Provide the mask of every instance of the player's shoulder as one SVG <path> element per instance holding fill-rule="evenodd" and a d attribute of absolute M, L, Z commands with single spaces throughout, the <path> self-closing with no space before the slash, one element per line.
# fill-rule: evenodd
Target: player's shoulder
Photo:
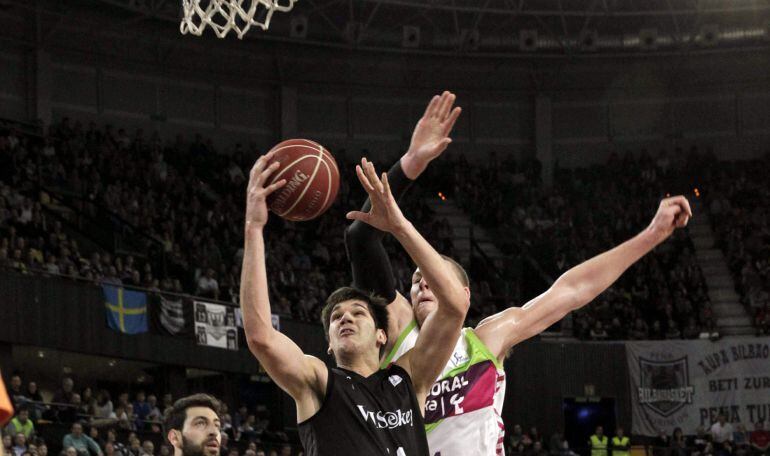
<path fill-rule="evenodd" d="M 477 334 L 480 332 L 484 332 L 505 321 L 516 320 L 523 312 L 523 307 L 516 307 L 512 306 L 485 318 L 477 324 L 474 330 Z"/>

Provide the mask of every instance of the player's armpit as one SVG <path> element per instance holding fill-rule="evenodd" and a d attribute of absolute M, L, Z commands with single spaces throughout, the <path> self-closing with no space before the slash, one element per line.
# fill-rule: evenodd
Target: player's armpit
<path fill-rule="evenodd" d="M 272 329 L 269 334 L 258 338 L 247 337 L 248 347 L 271 378 L 283 390 L 297 401 L 298 411 L 301 405 L 299 401 L 312 402 L 315 398 L 320 406 L 324 398 L 328 373 L 325 364 L 316 357 L 304 354 L 294 341 L 278 331 Z"/>
<path fill-rule="evenodd" d="M 410 374 L 420 405 L 424 407 L 424 402 L 433 384 L 446 365 L 455 347 L 457 341 L 460 336 L 465 314 L 443 311 L 441 307 L 428 316 L 421 327 L 420 333 L 414 347 L 396 362 Z"/>

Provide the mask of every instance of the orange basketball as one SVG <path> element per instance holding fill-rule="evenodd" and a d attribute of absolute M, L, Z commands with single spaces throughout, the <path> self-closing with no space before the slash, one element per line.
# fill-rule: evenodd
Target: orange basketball
<path fill-rule="evenodd" d="M 303 139 L 293 139 L 281 142 L 271 150 L 276 152 L 271 163 L 279 162 L 280 166 L 273 174 L 268 185 L 283 179 L 287 180 L 286 185 L 268 197 L 267 203 L 271 211 L 284 218 L 293 221 L 305 221 L 313 219 L 321 215 L 333 204 L 339 189 L 339 171 L 336 162 L 330 153 L 321 145 L 312 141 Z"/>

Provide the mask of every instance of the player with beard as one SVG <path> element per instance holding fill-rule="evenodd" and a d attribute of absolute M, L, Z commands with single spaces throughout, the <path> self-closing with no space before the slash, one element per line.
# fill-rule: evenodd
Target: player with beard
<path fill-rule="evenodd" d="M 166 413 L 164 420 L 164 426 L 167 433 L 167 439 L 173 447 L 174 456 L 219 456 L 221 443 L 221 437 L 220 404 L 218 400 L 206 394 L 196 394 L 178 399 Z"/>
<path fill-rule="evenodd" d="M 372 202 L 369 210 L 349 215 L 395 237 L 421 270 L 440 304 L 423 323 L 422 334 L 415 341 L 414 348 L 386 369 L 379 370 L 382 349 L 387 342 L 387 316 L 382 299 L 349 287 L 341 288 L 330 295 L 321 314 L 329 345 L 329 352 L 335 357 L 336 367 L 329 367 L 318 358 L 304 354 L 296 343 L 272 327 L 265 259 L 264 228 L 268 218 L 266 197 L 286 184 L 284 180 L 265 186 L 278 164 L 269 164 L 273 154 L 269 153 L 258 159 L 250 174 L 245 222 L 245 241 L 241 285 L 241 307 L 248 346 L 272 379 L 295 400 L 299 434 L 308 456 L 356 456 L 360 455 L 427 456 L 428 448 L 422 415 L 429 390 L 446 363 L 461 329 L 469 304 L 468 295 L 448 265 L 402 214 L 390 190 L 387 176 L 378 177 L 373 165 L 365 159 L 355 168 L 358 178 Z"/>
<path fill-rule="evenodd" d="M 501 413 L 505 392 L 505 373 L 503 362 L 513 346 L 540 333 L 572 311 L 586 305 L 615 282 L 625 270 L 669 237 L 676 228 L 684 227 L 692 215 L 688 201 L 682 196 L 663 199 L 651 224 L 634 238 L 567 271 L 547 291 L 520 307 L 512 307 L 485 319 L 474 328 L 464 328 L 447 363 L 438 377 L 426 402 L 425 421 L 431 455 L 450 456 L 479 455 L 503 455 L 504 428 Z M 409 352 L 420 335 L 423 323 L 430 318 L 441 300 L 433 291 L 431 282 L 425 281 L 420 266 L 413 274 L 409 300 L 397 292 L 387 253 L 381 243 L 386 234 L 356 221 L 346 231 L 346 246 L 353 273 L 354 287 L 380 294 L 388 301 L 389 336 L 381 366 L 385 368 Z M 410 185 L 427 167 L 430 161 L 441 155 L 451 141 L 448 137 L 459 114 L 459 108 L 452 108 L 456 97 L 447 91 L 441 96 L 434 97 L 414 131 L 409 151 L 387 172 L 393 194 L 402 195 Z M 463 268 L 452 259 L 446 258 L 470 295 L 469 280 Z M 367 211 L 370 203 L 366 202 L 362 210 Z"/>

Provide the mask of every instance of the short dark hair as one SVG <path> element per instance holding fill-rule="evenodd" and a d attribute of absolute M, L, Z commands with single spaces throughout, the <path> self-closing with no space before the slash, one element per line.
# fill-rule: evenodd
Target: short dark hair
<path fill-rule="evenodd" d="M 170 429 L 182 430 L 185 422 L 187 409 L 194 407 L 204 407 L 212 409 L 218 417 L 220 415 L 221 405 L 217 399 L 207 394 L 199 393 L 184 397 L 176 401 L 166 413 L 164 419 L 164 427 L 167 433 Z"/>
<path fill-rule="evenodd" d="M 332 310 L 334 306 L 342 302 L 353 300 L 357 300 L 365 302 L 374 321 L 376 329 L 381 329 L 385 331 L 387 337 L 387 332 L 389 321 L 389 317 L 386 307 L 388 303 L 386 299 L 372 292 L 367 292 L 354 287 L 341 287 L 333 292 L 327 299 L 321 314 L 321 318 L 324 328 L 325 338 L 329 339 L 329 329 Z M 383 344 L 381 351 L 385 348 Z"/>

